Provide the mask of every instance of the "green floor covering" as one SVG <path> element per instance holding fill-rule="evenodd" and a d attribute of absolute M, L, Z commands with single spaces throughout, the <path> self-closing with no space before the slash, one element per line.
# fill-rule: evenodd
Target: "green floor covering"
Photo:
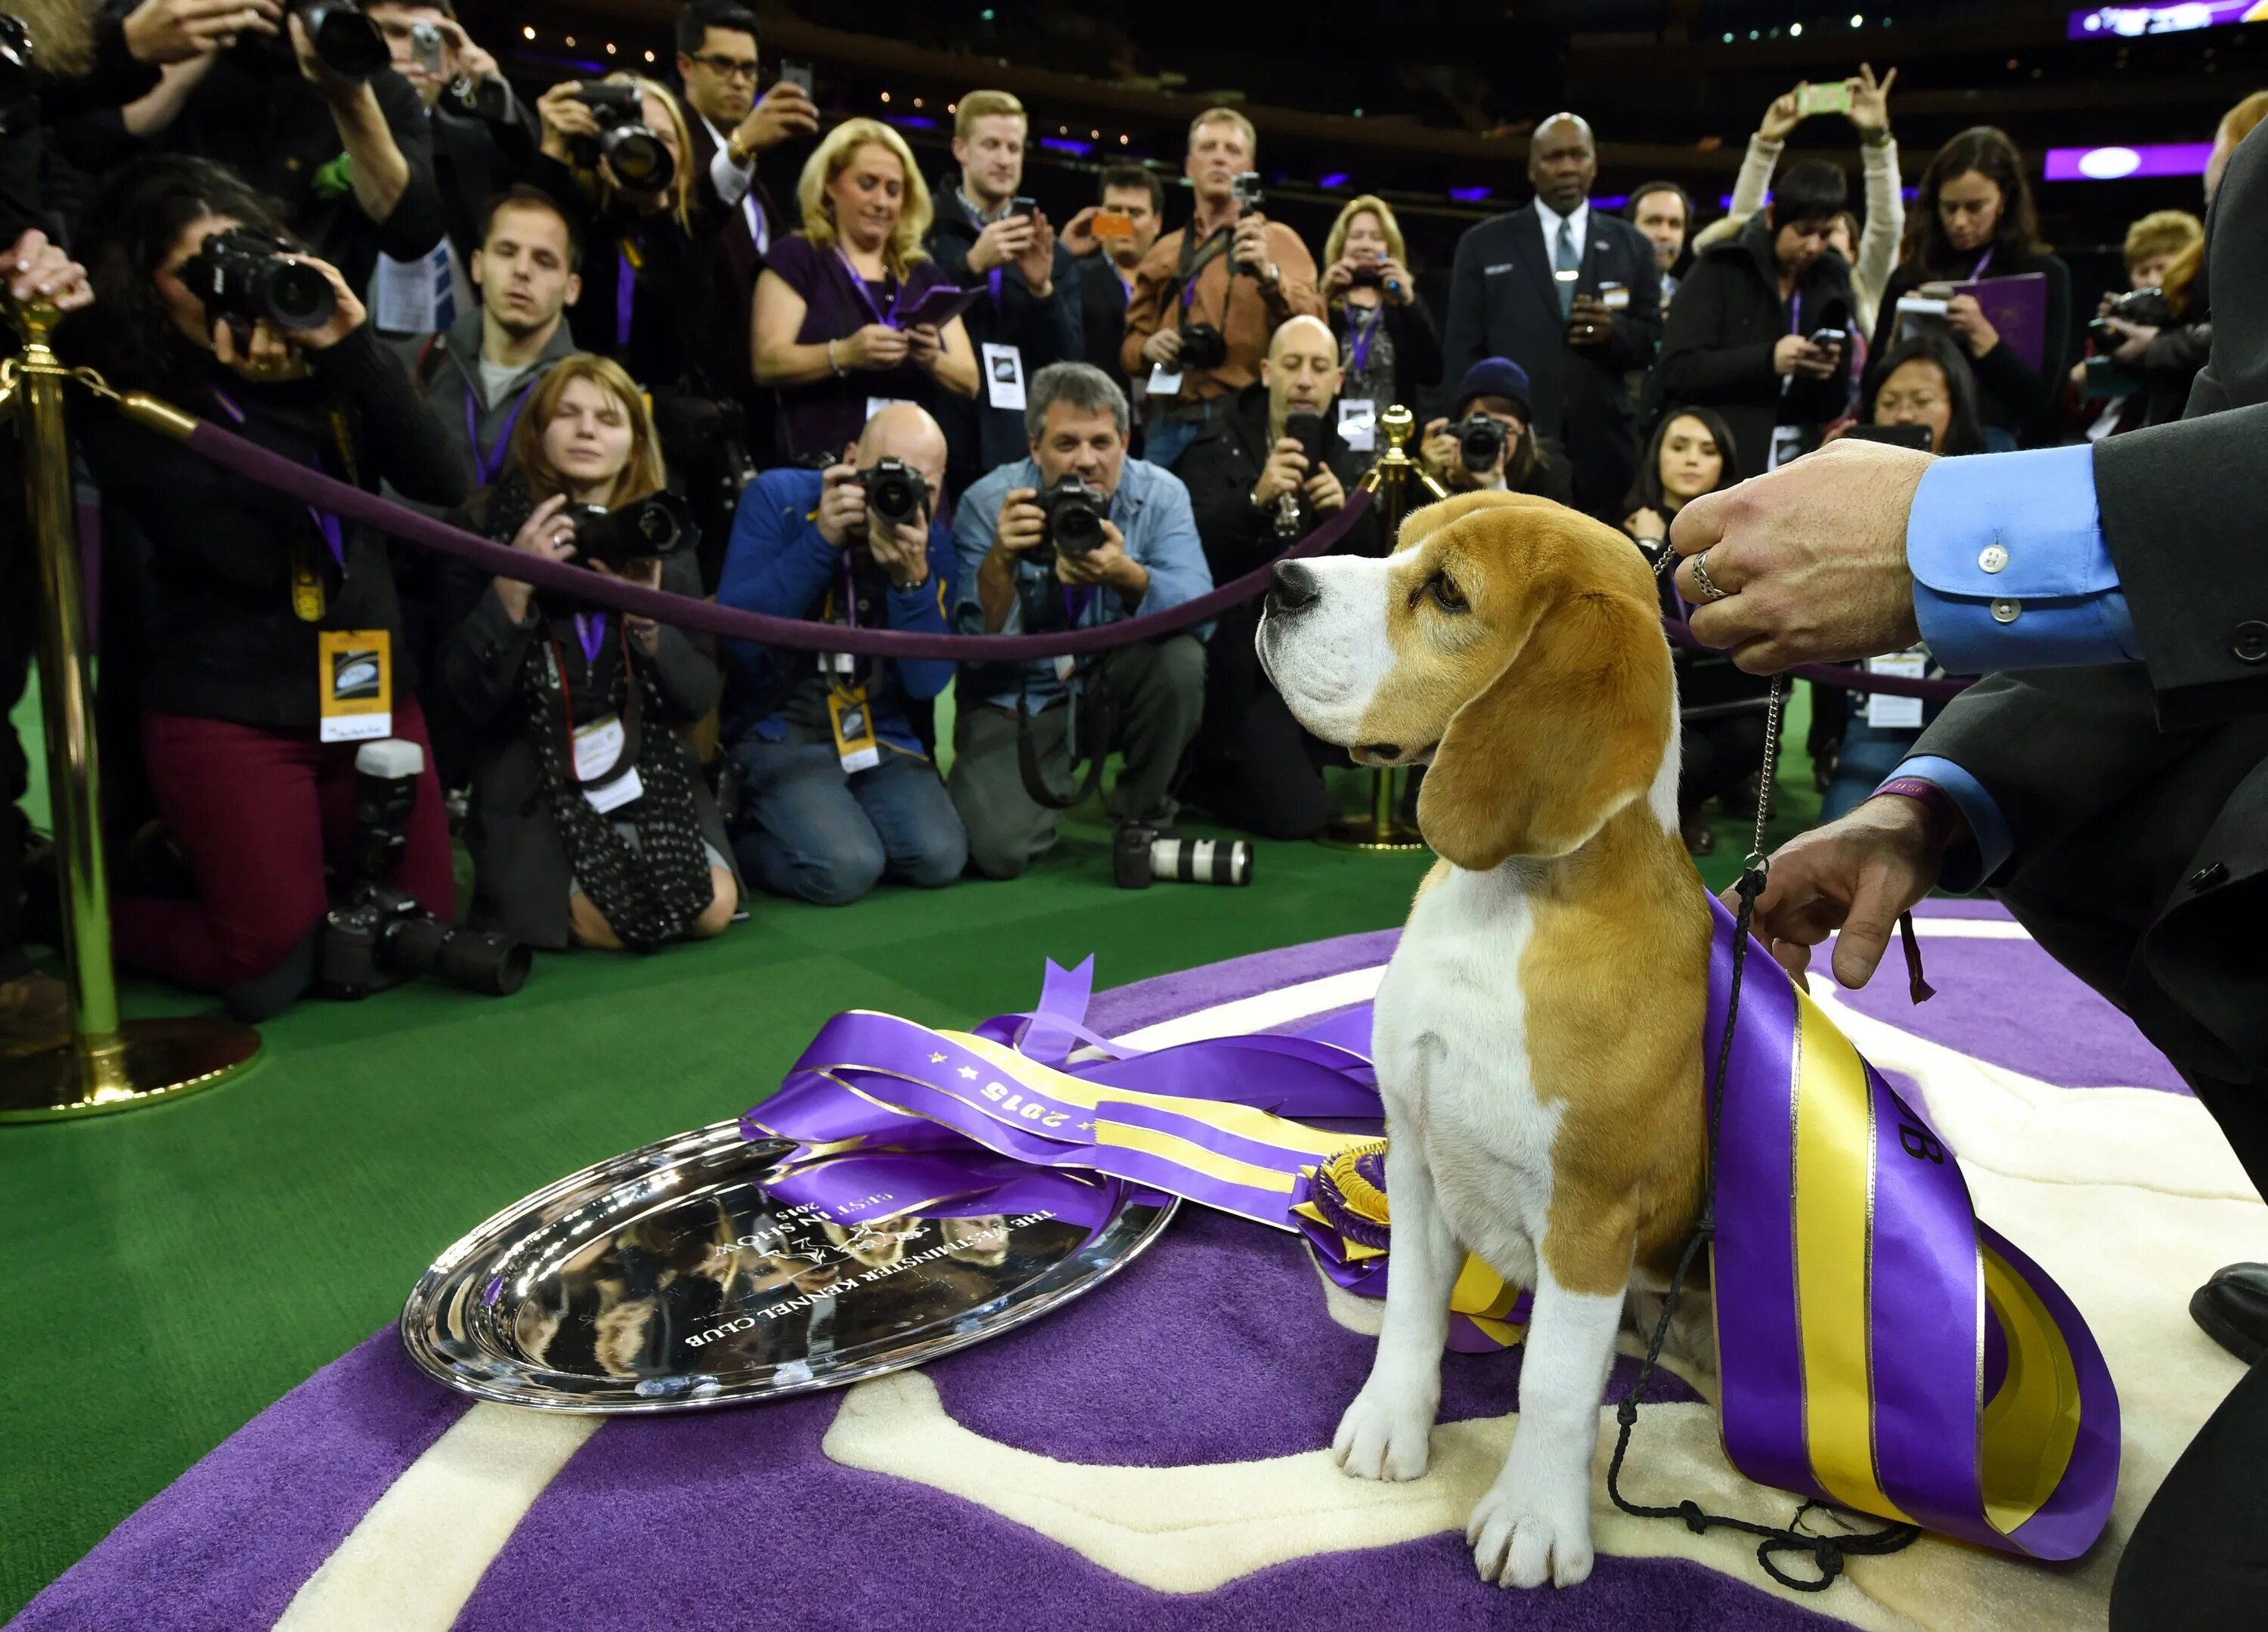
<path fill-rule="evenodd" d="M 678 1130 L 734 1114 L 770 1092 L 825 1017 L 845 1006 L 888 1009 L 925 1023 L 958 1025 L 1029 1004 L 1043 959 L 1098 954 L 1099 983 L 1112 986 L 1256 951 L 1398 923 L 1430 857 L 1340 853 L 1306 844 L 1260 844 L 1252 887 L 1112 887 L 1105 830 L 1091 810 L 1070 823 L 1059 851 L 1014 884 L 967 883 L 932 894 L 887 886 L 857 906 L 830 911 L 765 898 L 721 941 L 639 959 L 589 953 L 542 959 L 525 992 L 500 1002 L 419 984 L 355 1006 L 308 1002 L 265 1027 L 262 1059 L 242 1078 L 177 1103 L 82 1122 L 0 1127 L 0 1238 L 7 1243 L 6 1312 L 15 1336 L 0 1348 L 0 1617 L 11 1614 L 137 1507 L 262 1408 L 395 1315 L 410 1284 L 439 1250 L 499 1207 L 577 1167 Z M 1815 814 L 1800 690 L 1787 736 L 1800 749 L 1782 769 L 1776 835 L 1795 832 Z M 199 1005 L 146 981 L 126 982 L 129 1013 L 180 1013 Z M 1730 881 L 1747 839 L 1729 820 L 1703 871 L 1714 886 Z"/>

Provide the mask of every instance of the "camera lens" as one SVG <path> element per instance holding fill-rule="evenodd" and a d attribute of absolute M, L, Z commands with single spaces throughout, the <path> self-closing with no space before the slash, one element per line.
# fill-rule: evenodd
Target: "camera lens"
<path fill-rule="evenodd" d="M 329 321 L 336 311 L 335 293 L 329 282 L 320 270 L 302 263 L 279 261 L 269 264 L 262 281 L 261 303 L 269 318 L 284 327 L 301 330 L 316 328 Z"/>
<path fill-rule="evenodd" d="M 350 0 L 314 0 L 302 8 L 301 16 L 318 57 L 335 72 L 352 80 L 364 80 L 390 65 L 390 51 L 375 24 Z"/>
<path fill-rule="evenodd" d="M 625 190 L 648 194 L 664 191 L 674 179 L 675 165 L 668 151 L 657 136 L 642 126 L 612 129 L 601 141 L 601 158 L 618 186 Z"/>

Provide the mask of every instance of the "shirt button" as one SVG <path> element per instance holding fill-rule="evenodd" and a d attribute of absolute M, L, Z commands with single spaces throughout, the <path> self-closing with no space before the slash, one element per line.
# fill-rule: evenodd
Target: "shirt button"
<path fill-rule="evenodd" d="M 2008 552 L 2000 544 L 1995 543 L 1985 548 L 1977 557 L 1977 566 L 1986 574 L 1997 574 L 2004 570 L 2008 562 Z"/>
<path fill-rule="evenodd" d="M 2257 665 L 2268 660 L 2268 622 L 2249 621 L 2238 625 L 2234 632 L 2232 651 L 2239 661 L 2250 665 Z"/>
<path fill-rule="evenodd" d="M 2005 625 L 2011 624 L 2016 621 L 2021 611 L 2021 601 L 2013 599 L 2000 599 L 1992 601 L 1990 606 L 1991 615 L 1996 622 Z"/>

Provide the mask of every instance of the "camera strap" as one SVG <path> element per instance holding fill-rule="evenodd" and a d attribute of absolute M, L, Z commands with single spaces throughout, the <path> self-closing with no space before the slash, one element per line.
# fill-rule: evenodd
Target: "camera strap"
<path fill-rule="evenodd" d="M 1101 670 L 1097 669 L 1090 693 L 1094 708 L 1093 739 L 1087 771 L 1067 793 L 1053 784 L 1041 759 L 1034 724 L 1035 717 L 1028 705 L 1028 676 L 1020 675 L 1016 704 L 1019 769 L 1027 794 L 1042 807 L 1060 811 L 1074 808 L 1096 795 L 1116 732 L 1116 703 Z M 1080 698 L 1077 690 L 1067 693 L 1066 747 L 1074 766 L 1077 761 L 1077 724 Z"/>
<path fill-rule="evenodd" d="M 1174 293 L 1178 314 L 1174 327 L 1179 327 L 1189 316 L 1197 295 L 1195 280 L 1207 264 L 1226 253 L 1234 237 L 1233 227 L 1223 227 L 1200 243 L 1193 239 L 1189 230 L 1185 228 L 1178 261 Z M 1222 318 L 1226 319 L 1226 296 Z"/>

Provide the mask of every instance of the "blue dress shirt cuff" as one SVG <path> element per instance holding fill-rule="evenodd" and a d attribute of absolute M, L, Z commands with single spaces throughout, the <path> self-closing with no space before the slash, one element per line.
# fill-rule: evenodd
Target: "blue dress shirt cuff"
<path fill-rule="evenodd" d="M 1934 755 L 1915 755 L 1900 763 L 1885 781 L 1911 776 L 1929 782 L 1943 791 L 1961 811 L 1969 834 L 1948 848 L 1945 856 L 1939 882 L 1941 888 L 1960 893 L 1974 892 L 1999 871 L 2012 853 L 2013 842 L 2005 820 L 1993 798 L 1970 773 L 1951 761 Z"/>

